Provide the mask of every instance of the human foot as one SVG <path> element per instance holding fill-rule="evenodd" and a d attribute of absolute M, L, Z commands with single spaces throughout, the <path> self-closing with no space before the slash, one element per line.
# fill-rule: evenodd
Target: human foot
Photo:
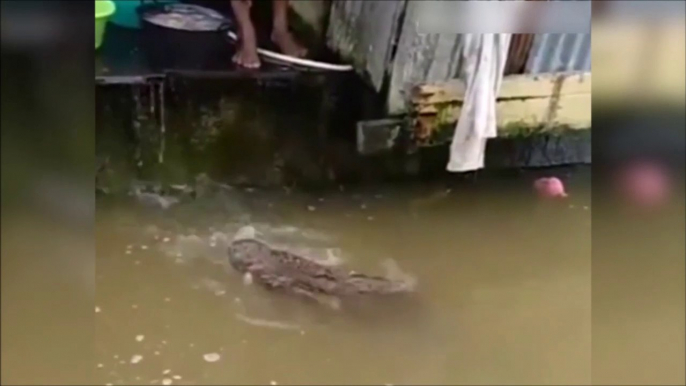
<path fill-rule="evenodd" d="M 307 50 L 295 40 L 292 34 L 288 30 L 283 30 L 275 29 L 271 36 L 272 41 L 278 46 L 280 50 L 283 54 L 299 58 L 303 57 L 307 54 Z"/>
<path fill-rule="evenodd" d="M 238 46 L 237 51 L 233 57 L 233 62 L 242 67 L 253 69 L 259 68 L 261 63 L 259 59 L 254 31 L 246 31 L 241 34 Z"/>

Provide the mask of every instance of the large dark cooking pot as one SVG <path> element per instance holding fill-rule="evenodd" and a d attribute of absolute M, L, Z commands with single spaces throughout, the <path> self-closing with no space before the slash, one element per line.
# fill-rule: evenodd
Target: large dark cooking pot
<path fill-rule="evenodd" d="M 212 9 L 190 4 L 162 4 L 145 2 L 138 9 L 138 13 L 141 20 L 143 45 L 150 65 L 154 70 L 159 71 L 174 69 L 179 70 L 198 70 L 216 68 L 230 65 L 234 47 L 226 37 L 226 32 L 232 29 L 233 24 L 230 19 Z"/>

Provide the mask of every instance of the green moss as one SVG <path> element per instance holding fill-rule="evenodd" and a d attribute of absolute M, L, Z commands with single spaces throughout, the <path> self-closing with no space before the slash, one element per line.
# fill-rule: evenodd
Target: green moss
<path fill-rule="evenodd" d="M 522 138 L 529 137 L 541 134 L 556 135 L 562 135 L 571 131 L 578 131 L 578 129 L 573 128 L 568 125 L 547 126 L 542 124 L 537 124 L 533 125 L 522 121 L 517 122 L 512 122 L 498 129 L 499 133 L 500 134 L 506 137 L 513 138 Z"/>

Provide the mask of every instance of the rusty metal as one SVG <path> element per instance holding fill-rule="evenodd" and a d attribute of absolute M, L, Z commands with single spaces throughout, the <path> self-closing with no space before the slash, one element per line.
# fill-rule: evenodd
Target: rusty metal
<path fill-rule="evenodd" d="M 412 107 L 414 114 L 411 125 L 412 135 L 415 145 L 424 147 L 444 144 L 452 136 L 462 103 L 461 99 L 453 92 L 445 87 L 430 85 L 423 85 L 414 88 L 411 99 Z"/>
<path fill-rule="evenodd" d="M 504 73 L 505 75 L 522 74 L 525 72 L 527 62 L 533 45 L 535 34 L 515 34 L 512 38 L 508 53 L 508 57 Z"/>

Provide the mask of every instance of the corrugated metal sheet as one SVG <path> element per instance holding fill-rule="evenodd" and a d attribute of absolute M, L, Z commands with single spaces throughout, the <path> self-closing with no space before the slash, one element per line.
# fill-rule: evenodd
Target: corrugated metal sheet
<path fill-rule="evenodd" d="M 526 73 L 533 74 L 578 71 L 582 71 L 586 72 L 591 70 L 591 37 L 590 33 L 580 33 L 578 34 L 537 34 L 534 39 L 533 46 L 530 53 L 526 69 Z"/>
<path fill-rule="evenodd" d="M 426 6 L 424 2 L 418 1 L 409 1 L 407 7 L 406 13 L 397 44 L 397 50 L 390 67 L 390 85 L 387 97 L 388 114 L 397 114 L 404 113 L 408 105 L 409 96 L 413 87 L 421 84 L 442 82 L 455 77 L 459 74 L 463 44 L 460 34 L 420 33 L 417 29 L 416 15 Z"/>
<path fill-rule="evenodd" d="M 334 0 L 328 34 L 329 45 L 344 56 L 353 58 L 356 67 L 368 75 L 376 89 L 380 90 L 385 75 L 389 74 L 390 84 L 387 97 L 388 114 L 400 114 L 406 112 L 411 91 L 416 86 L 429 83 L 439 83 L 458 77 L 461 72 L 461 56 L 464 49 L 462 35 L 445 33 L 420 33 L 417 29 L 417 15 L 427 7 L 437 6 L 433 1 Z M 515 38 L 510 53 L 514 55 L 508 63 L 508 73 L 523 73 L 536 74 L 556 72 L 591 71 L 591 39 L 589 33 L 581 34 L 539 34 L 527 37 Z M 397 48 L 392 47 L 397 41 Z"/>

